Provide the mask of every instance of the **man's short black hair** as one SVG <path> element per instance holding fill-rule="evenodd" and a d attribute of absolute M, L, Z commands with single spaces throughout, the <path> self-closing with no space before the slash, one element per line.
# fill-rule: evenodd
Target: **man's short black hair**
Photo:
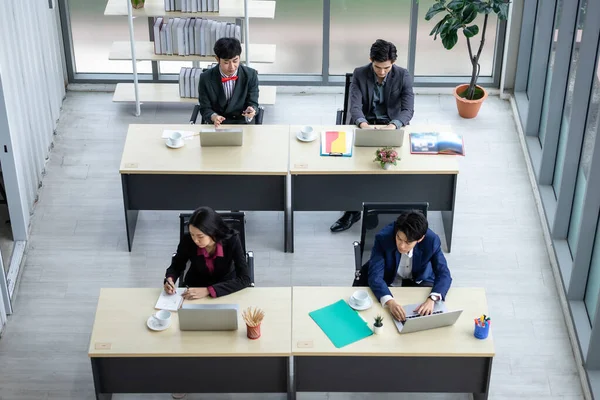
<path fill-rule="evenodd" d="M 235 38 L 221 38 L 215 42 L 214 49 L 215 54 L 219 59 L 230 60 L 236 57 L 241 55 L 242 50 L 240 41 Z"/>
<path fill-rule="evenodd" d="M 404 211 L 399 215 L 394 225 L 394 234 L 396 235 L 400 231 L 406 235 L 408 243 L 420 240 L 427 232 L 428 228 L 428 222 L 425 216 L 418 210 Z"/>
<path fill-rule="evenodd" d="M 397 51 L 396 47 L 393 43 L 386 41 L 382 39 L 378 39 L 371 47 L 370 52 L 370 59 L 375 62 L 383 62 L 388 61 L 395 62 L 397 58 Z"/>

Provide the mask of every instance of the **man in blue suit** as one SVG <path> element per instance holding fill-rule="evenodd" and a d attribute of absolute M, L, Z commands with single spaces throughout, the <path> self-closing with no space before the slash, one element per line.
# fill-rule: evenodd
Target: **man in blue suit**
<path fill-rule="evenodd" d="M 428 315 L 432 313 L 436 301 L 444 300 L 451 285 L 452 279 L 445 257 L 441 249 L 441 241 L 437 234 L 429 229 L 427 220 L 421 212 L 415 211 L 402 212 L 395 222 L 382 229 L 376 236 L 368 267 L 368 285 L 384 307 L 388 307 L 392 315 L 399 321 L 404 321 L 406 317 L 401 305 L 397 303 L 391 294 L 388 286 L 400 286 L 407 287 L 416 286 L 433 288 L 425 301 L 415 310 L 421 315 Z"/>

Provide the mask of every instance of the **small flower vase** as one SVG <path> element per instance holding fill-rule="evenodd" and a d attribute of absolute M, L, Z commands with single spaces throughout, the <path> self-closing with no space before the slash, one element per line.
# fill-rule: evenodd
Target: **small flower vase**
<path fill-rule="evenodd" d="M 379 326 L 377 326 L 373 325 L 373 333 L 377 335 L 381 333 L 383 329 L 383 325 Z"/>
<path fill-rule="evenodd" d="M 384 163 L 382 167 L 385 170 L 389 170 L 393 164 L 391 163 Z"/>
<path fill-rule="evenodd" d="M 252 340 L 256 340 L 256 339 L 260 338 L 261 334 L 260 325 L 253 327 L 247 325 L 247 337 Z"/>

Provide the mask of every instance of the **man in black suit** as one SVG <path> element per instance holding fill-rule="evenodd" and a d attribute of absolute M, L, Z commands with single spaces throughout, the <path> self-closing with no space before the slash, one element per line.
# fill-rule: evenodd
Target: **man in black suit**
<path fill-rule="evenodd" d="M 200 113 L 204 121 L 210 121 L 217 127 L 223 124 L 245 124 L 251 122 L 258 110 L 258 100 L 259 92 L 257 71 L 251 68 L 240 65 L 241 45 L 238 39 L 232 38 L 221 38 L 214 44 L 214 53 L 218 64 L 201 74 L 199 84 L 199 95 Z"/>
<path fill-rule="evenodd" d="M 384 129 L 398 129 L 409 124 L 414 112 L 414 97 L 412 79 L 407 70 L 396 65 L 397 53 L 395 45 L 379 38 L 370 48 L 370 64 L 354 69 L 350 92 L 349 101 L 350 123 L 362 128 L 368 128 L 372 125 L 383 125 Z M 333 232 L 340 232 L 348 229 L 362 217 L 360 211 L 347 211 L 329 228 Z"/>

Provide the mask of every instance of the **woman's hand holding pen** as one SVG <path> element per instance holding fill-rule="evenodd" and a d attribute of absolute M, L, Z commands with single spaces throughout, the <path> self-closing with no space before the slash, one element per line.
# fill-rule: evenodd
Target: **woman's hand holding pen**
<path fill-rule="evenodd" d="M 167 294 L 172 294 L 176 293 L 176 288 L 174 283 L 171 277 L 167 278 L 164 284 L 164 289 Z"/>

